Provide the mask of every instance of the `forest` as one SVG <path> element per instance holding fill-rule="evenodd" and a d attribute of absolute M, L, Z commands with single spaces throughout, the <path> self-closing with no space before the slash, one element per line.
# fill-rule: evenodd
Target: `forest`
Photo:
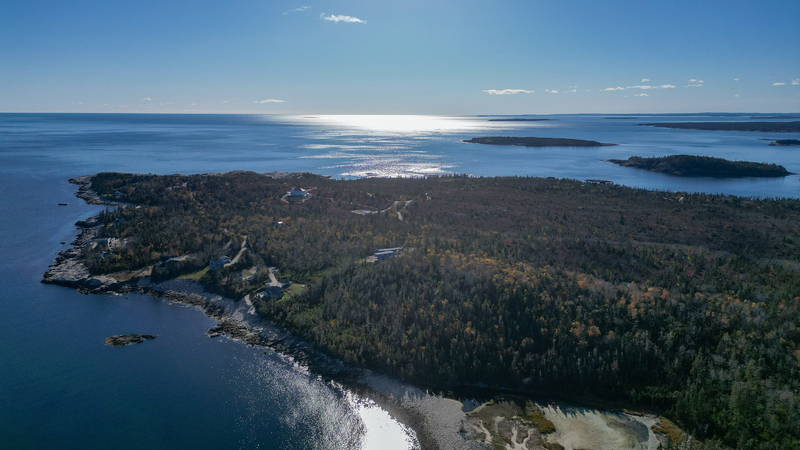
<path fill-rule="evenodd" d="M 670 123 L 652 123 L 638 124 L 641 126 L 647 126 L 678 129 L 705 130 L 765 132 L 791 132 L 795 133 L 800 132 L 800 121 L 786 122 L 775 122 L 756 121 L 752 122 L 692 122 Z"/>
<path fill-rule="evenodd" d="M 705 156 L 685 155 L 671 155 L 662 157 L 645 157 L 633 156 L 626 160 L 612 159 L 608 161 L 622 166 L 647 170 L 681 176 L 698 176 L 722 178 L 761 177 L 783 177 L 791 174 L 781 165 L 741 161 L 731 161 L 721 158 Z"/>
<path fill-rule="evenodd" d="M 584 147 L 613 146 L 618 144 L 601 143 L 596 141 L 577 139 L 555 138 L 527 137 L 490 136 L 488 137 L 475 137 L 462 142 L 490 145 L 519 146 L 532 147 Z"/>
<path fill-rule="evenodd" d="M 442 389 L 470 386 L 507 389 L 515 392 L 601 399 L 660 411 L 700 439 L 704 448 L 779 449 L 800 447 L 800 201 L 654 191 L 549 178 L 444 176 L 419 179 L 379 179 L 335 180 L 305 173 L 281 177 L 247 172 L 164 176 L 103 173 L 92 177 L 92 188 L 103 197 L 132 205 L 101 213 L 102 237 L 116 238 L 114 247 L 84 246 L 81 258 L 95 275 L 152 266 L 154 277 L 194 276 L 209 290 L 237 298 L 264 288 L 268 267 L 276 267 L 280 278 L 306 285 L 301 294 L 255 301 L 260 314 L 304 337 L 331 355 L 428 387 Z M 208 270 L 209 260 L 223 256 L 232 257 L 241 251 L 243 256 L 231 266 Z M 366 262 L 380 248 L 401 247 L 392 257 Z M 296 200 L 284 195 L 295 186 L 311 194 Z"/>

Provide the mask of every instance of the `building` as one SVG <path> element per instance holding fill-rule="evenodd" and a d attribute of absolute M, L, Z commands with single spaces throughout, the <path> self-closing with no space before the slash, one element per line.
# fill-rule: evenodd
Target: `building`
<path fill-rule="evenodd" d="M 288 190 L 288 194 L 292 197 L 303 197 L 307 195 L 309 195 L 303 189 L 294 187 L 289 192 Z"/>
<path fill-rule="evenodd" d="M 261 292 L 261 296 L 264 298 L 283 298 L 284 292 L 282 288 L 278 286 L 267 286 L 264 291 Z"/>
<path fill-rule="evenodd" d="M 218 258 L 210 260 L 209 265 L 210 269 L 213 270 L 219 269 L 225 267 L 225 265 L 230 263 L 231 259 L 227 256 L 223 256 Z"/>
<path fill-rule="evenodd" d="M 379 249 L 374 253 L 374 257 L 378 259 L 382 259 L 387 258 L 392 256 L 398 251 L 402 249 L 402 247 L 397 247 L 393 248 L 389 248 Z"/>

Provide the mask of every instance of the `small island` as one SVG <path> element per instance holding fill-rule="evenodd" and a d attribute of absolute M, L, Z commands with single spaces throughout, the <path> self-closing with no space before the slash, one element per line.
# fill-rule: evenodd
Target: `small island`
<path fill-rule="evenodd" d="M 793 122 L 693 122 L 671 123 L 650 123 L 638 124 L 641 126 L 646 126 L 677 129 L 699 130 L 712 131 L 737 131 L 760 132 L 800 132 L 800 120 Z"/>
<path fill-rule="evenodd" d="M 490 145 L 517 146 L 532 147 L 586 147 L 613 146 L 618 144 L 601 143 L 596 141 L 575 139 L 555 138 L 527 137 L 507 137 L 492 136 L 488 137 L 476 137 L 462 142 Z"/>
<path fill-rule="evenodd" d="M 776 140 L 772 142 L 769 143 L 770 146 L 796 146 L 800 145 L 800 140 L 796 139 L 784 139 L 782 140 Z"/>
<path fill-rule="evenodd" d="M 672 155 L 664 157 L 652 157 L 646 158 L 634 156 L 626 160 L 612 159 L 607 161 L 623 166 L 680 176 L 699 177 L 731 178 L 754 177 L 783 177 L 791 174 L 782 166 L 774 164 L 759 163 L 742 161 L 731 161 L 720 158 L 688 155 Z"/>
<path fill-rule="evenodd" d="M 117 347 L 121 347 L 129 345 L 142 343 L 146 340 L 150 340 L 155 339 L 159 335 L 141 334 L 126 334 L 124 335 L 118 335 L 112 336 L 106 339 L 106 344 L 112 346 Z"/>

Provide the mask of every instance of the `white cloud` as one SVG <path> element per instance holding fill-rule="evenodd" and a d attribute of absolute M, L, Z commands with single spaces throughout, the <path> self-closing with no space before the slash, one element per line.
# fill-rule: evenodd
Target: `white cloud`
<path fill-rule="evenodd" d="M 525 93 L 525 94 L 534 92 L 533 90 L 515 89 L 506 89 L 500 90 L 491 89 L 487 90 L 482 91 L 491 95 L 508 95 Z"/>
<path fill-rule="evenodd" d="M 152 101 L 151 98 L 147 97 L 148 98 L 144 98 L 140 101 Z"/>
<path fill-rule="evenodd" d="M 796 79 L 792 80 L 791 84 L 794 85 L 800 85 L 800 78 L 798 79 Z"/>
<path fill-rule="evenodd" d="M 573 90 L 564 91 L 567 92 L 573 92 L 573 93 L 577 92 L 577 89 L 571 89 Z"/>
<path fill-rule="evenodd" d="M 623 90 L 626 88 L 621 87 L 617 87 L 615 88 L 612 87 L 601 90 L 602 91 L 616 91 Z"/>
<path fill-rule="evenodd" d="M 560 93 L 556 90 L 552 90 L 546 89 L 546 92 L 553 93 L 555 94 Z"/>
<path fill-rule="evenodd" d="M 642 81 L 640 82 L 649 82 L 650 80 L 651 79 L 644 78 L 640 80 Z"/>
<path fill-rule="evenodd" d="M 262 104 L 269 103 L 282 103 L 286 102 L 284 100 L 270 99 L 264 99 L 266 100 L 256 101 L 254 103 Z"/>
<path fill-rule="evenodd" d="M 686 85 L 685 87 L 703 87 L 703 84 L 688 84 L 690 85 Z"/>
<path fill-rule="evenodd" d="M 198 104 L 194 103 L 190 103 L 191 106 L 195 106 Z"/>
<path fill-rule="evenodd" d="M 649 95 L 645 93 L 639 93 L 641 94 L 636 94 L 633 96 L 640 97 L 648 97 Z"/>
<path fill-rule="evenodd" d="M 739 81 L 739 78 L 734 78 L 734 81 Z"/>
<path fill-rule="evenodd" d="M 740 97 L 740 95 L 739 94 L 735 94 L 734 97 Z"/>
<path fill-rule="evenodd" d="M 312 8 L 312 6 L 301 6 L 299 7 L 298 7 L 283 13 L 285 15 L 295 12 L 302 12 L 308 10 Z"/>
<path fill-rule="evenodd" d="M 326 16 L 323 12 L 320 16 L 323 20 L 332 21 L 336 23 L 340 22 L 351 23 L 361 23 L 366 24 L 367 22 L 366 20 L 362 20 L 355 17 L 344 15 L 334 15 Z"/>
<path fill-rule="evenodd" d="M 628 86 L 628 89 L 666 89 L 675 88 L 675 85 L 666 84 L 665 85 L 655 86 L 646 85 L 632 86 Z"/>
<path fill-rule="evenodd" d="M 774 85 L 772 86 L 782 86 L 786 84 L 787 83 L 781 82 L 776 82 L 772 84 Z"/>

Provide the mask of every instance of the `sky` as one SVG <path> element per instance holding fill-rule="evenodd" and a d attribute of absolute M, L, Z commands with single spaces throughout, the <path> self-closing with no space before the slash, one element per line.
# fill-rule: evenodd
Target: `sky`
<path fill-rule="evenodd" d="M 96 112 L 320 114 L 443 114 L 447 115 L 597 113 L 717 112 L 800 112 L 800 0 L 587 1 L 369 0 L 235 0 L 231 1 L 115 0 L 0 0 L 0 112 Z"/>

